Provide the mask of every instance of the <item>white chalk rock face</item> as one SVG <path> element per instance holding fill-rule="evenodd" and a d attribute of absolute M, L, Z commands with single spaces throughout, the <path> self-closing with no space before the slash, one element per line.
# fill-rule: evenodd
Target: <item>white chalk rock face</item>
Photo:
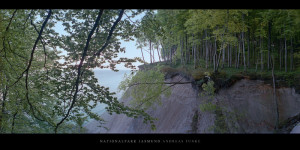
<path fill-rule="evenodd" d="M 276 118 L 276 106 L 273 97 L 273 90 L 271 85 L 264 84 L 264 81 L 242 79 L 227 89 L 221 89 L 212 102 L 222 108 L 221 111 L 209 112 L 202 112 L 199 107 L 205 100 L 197 95 L 199 91 L 190 84 L 178 84 L 172 87 L 172 93 L 170 97 L 162 97 L 162 105 L 154 107 L 157 109 L 150 109 L 145 112 L 158 119 L 155 123 L 156 127 L 156 131 L 152 131 L 150 125 L 143 123 L 143 118 L 138 118 L 136 119 L 130 118 L 125 115 L 120 115 L 116 114 L 110 115 L 106 113 L 102 114 L 103 119 L 107 121 L 103 126 L 107 127 L 108 130 L 98 127 L 99 123 L 94 121 L 89 123 L 84 127 L 88 129 L 88 133 L 221 133 L 274 133 Z M 300 95 L 296 93 L 294 89 L 290 88 L 277 88 L 276 93 L 278 102 L 279 120 L 281 122 L 300 113 Z M 182 76 L 178 75 L 166 80 L 168 82 L 175 82 L 180 80 Z M 300 127 L 299 125 L 291 132 L 295 133 L 299 133 Z M 130 100 L 130 96 L 129 98 L 120 100 L 127 104 Z M 189 79 L 184 79 L 180 81 L 185 83 Z"/>
<path fill-rule="evenodd" d="M 95 122 L 88 123 L 86 127 L 90 133 L 186 133 L 191 132 L 192 128 L 192 124 L 193 118 L 199 107 L 199 102 L 197 99 L 197 90 L 193 89 L 192 84 L 178 84 L 172 87 L 172 93 L 170 97 L 166 97 L 162 95 L 162 105 L 154 106 L 154 109 L 151 108 L 145 112 L 149 113 L 153 117 L 159 119 L 155 123 L 156 127 L 156 131 L 152 131 L 150 125 L 143 123 L 143 118 L 139 118 L 135 119 L 127 117 L 126 115 L 118 114 L 108 115 L 110 114 L 104 113 L 102 116 L 104 120 L 107 120 L 107 122 L 104 126 L 108 128 L 108 131 L 103 128 L 98 128 L 99 123 Z M 188 81 L 180 76 L 176 76 L 165 81 L 167 82 L 177 82 L 181 80 L 180 82 L 184 82 Z M 127 104 L 130 100 L 130 98 L 120 100 Z"/>

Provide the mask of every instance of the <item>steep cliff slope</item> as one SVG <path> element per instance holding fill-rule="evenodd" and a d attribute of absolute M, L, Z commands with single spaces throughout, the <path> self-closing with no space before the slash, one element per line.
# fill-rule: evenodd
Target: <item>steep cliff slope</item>
<path fill-rule="evenodd" d="M 218 109 L 208 112 L 202 112 L 199 108 L 200 105 L 204 103 L 204 98 L 198 95 L 199 91 L 193 84 L 179 84 L 172 87 L 172 93 L 170 97 L 162 97 L 162 105 L 158 105 L 153 109 L 146 110 L 150 115 L 158 119 L 155 123 L 157 129 L 154 131 L 151 130 L 150 125 L 144 124 L 142 118 L 133 119 L 123 115 L 119 115 L 115 114 L 111 115 L 105 113 L 101 116 L 108 122 L 102 126 L 108 127 L 108 130 L 96 126 L 100 125 L 96 122 L 91 122 L 85 126 L 88 130 L 89 133 L 274 133 L 274 130 L 276 118 L 276 110 L 275 103 L 272 96 L 272 86 L 263 83 L 263 81 L 243 79 L 226 89 L 219 90 L 216 97 L 214 98 L 213 103 L 216 104 Z M 300 113 L 300 95 L 295 93 L 295 90 L 291 88 L 277 88 L 276 93 L 279 104 L 279 110 L 280 122 L 282 122 L 289 118 L 293 117 Z M 168 82 L 175 82 L 181 80 L 182 83 L 190 80 L 180 75 L 176 75 L 166 80 Z M 121 100 L 127 105 L 131 98 L 126 99 Z"/>

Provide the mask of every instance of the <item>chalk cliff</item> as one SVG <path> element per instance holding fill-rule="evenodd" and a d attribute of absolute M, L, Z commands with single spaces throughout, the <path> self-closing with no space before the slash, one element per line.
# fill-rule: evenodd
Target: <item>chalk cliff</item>
<path fill-rule="evenodd" d="M 103 119 L 107 121 L 103 126 L 107 127 L 108 130 L 96 126 L 100 125 L 96 122 L 91 122 L 84 126 L 88 129 L 88 133 L 274 133 L 274 131 L 276 120 L 276 106 L 273 97 L 273 90 L 271 85 L 266 84 L 262 81 L 258 80 L 254 80 L 242 79 L 230 87 L 219 90 L 212 102 L 217 105 L 217 110 L 208 112 L 204 112 L 200 110 L 199 106 L 205 102 L 204 98 L 198 95 L 200 91 L 195 84 L 178 84 L 172 87 L 172 93 L 170 97 L 166 97 L 162 95 L 162 105 L 155 106 L 155 109 L 146 110 L 150 115 L 158 119 L 155 123 L 156 127 L 156 131 L 152 131 L 149 124 L 144 124 L 142 118 L 133 119 L 123 115 L 114 114 L 110 115 L 106 113 L 102 114 Z M 300 114 L 300 95 L 296 93 L 294 88 L 282 87 L 276 89 L 276 96 L 278 101 L 279 115 L 279 120 L 281 124 L 286 120 Z M 168 82 L 175 82 L 179 81 L 183 82 L 190 81 L 190 79 L 186 78 L 179 74 L 165 80 Z M 127 104 L 130 100 L 130 98 L 120 100 Z"/>

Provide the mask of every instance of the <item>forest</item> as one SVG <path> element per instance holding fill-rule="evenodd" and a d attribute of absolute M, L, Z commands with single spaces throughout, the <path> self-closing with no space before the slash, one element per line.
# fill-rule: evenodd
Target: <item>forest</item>
<path fill-rule="evenodd" d="M 107 104 L 106 111 L 110 113 L 123 114 L 133 118 L 143 117 L 145 123 L 150 123 L 154 129 L 153 123 L 155 119 L 144 111 L 154 103 L 159 103 L 159 95 L 165 91 L 165 84 L 163 75 L 155 70 L 149 73 L 137 72 L 141 76 L 130 77 L 119 85 L 124 91 L 134 83 L 149 82 L 156 82 L 157 84 L 147 83 L 134 98 L 148 100 L 146 101 L 136 101 L 135 107 L 128 106 L 119 101 L 109 89 L 98 84 L 93 71 L 97 67 L 118 71 L 115 66 L 122 63 L 127 68 L 136 69 L 132 62 L 140 62 L 151 65 L 156 63 L 176 67 L 187 68 L 191 71 L 202 70 L 211 71 L 215 73 L 223 71 L 258 72 L 272 72 L 272 76 L 281 75 L 299 75 L 300 69 L 300 53 L 299 49 L 300 39 L 300 10 L 266 9 L 262 10 L 256 9 L 230 9 L 156 10 L 146 10 L 140 9 L 134 10 L 120 9 L 122 10 L 106 9 L 95 10 L 87 9 L 46 10 L 26 9 L 1 9 L 0 14 L 0 133 L 84 133 L 83 123 L 89 118 L 102 122 L 106 122 L 97 114 L 90 111 L 101 103 Z M 128 51 L 121 44 L 120 40 L 131 41 L 136 40 L 138 51 L 143 56 L 132 59 L 124 58 L 116 59 L 119 53 Z M 54 28 L 60 21 L 64 29 L 65 35 L 60 34 Z M 140 20 L 135 21 L 131 20 L 139 14 L 144 14 Z M 144 52 L 150 53 L 150 61 L 144 58 Z M 68 55 L 61 55 L 62 50 L 66 51 Z M 155 60 L 155 55 L 159 56 L 159 60 Z M 150 74 L 153 80 L 149 79 Z"/>
<path fill-rule="evenodd" d="M 193 68 L 203 67 L 207 68 L 211 67 L 215 71 L 226 68 L 243 68 L 244 71 L 255 68 L 256 71 L 266 71 L 271 70 L 273 62 L 275 71 L 280 71 L 289 72 L 297 70 L 299 54 L 299 10 L 281 10 L 277 9 L 263 10 L 256 9 L 252 10 L 245 10 L 219 9 L 215 10 L 212 9 L 208 10 L 159 10 L 155 13 L 150 11 L 143 18 L 139 27 L 140 32 L 137 37 L 140 48 L 148 47 L 147 52 L 153 55 L 156 49 L 160 58 L 175 66 L 177 62 L 182 65 L 193 64 Z M 150 63 L 154 60 L 151 57 Z"/>

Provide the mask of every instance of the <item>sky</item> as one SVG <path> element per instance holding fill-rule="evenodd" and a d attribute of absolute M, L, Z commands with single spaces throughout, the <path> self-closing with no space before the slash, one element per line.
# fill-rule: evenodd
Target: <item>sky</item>
<path fill-rule="evenodd" d="M 123 57 L 131 58 L 138 57 L 142 58 L 142 56 L 141 49 L 137 49 L 136 42 L 137 41 L 128 41 L 120 40 L 121 44 L 121 47 L 125 47 L 125 53 L 123 52 L 118 53 L 118 58 L 114 58 L 117 59 Z M 64 30 L 64 27 L 62 26 L 62 22 L 57 22 L 57 24 L 55 26 L 54 30 L 60 34 L 66 35 L 67 34 Z M 116 65 L 116 69 L 121 70 L 131 70 L 128 68 L 124 67 L 124 64 L 122 63 Z M 144 58 L 146 62 L 150 62 L 150 55 L 148 52 L 144 51 L 143 52 Z M 140 20 L 144 15 L 143 13 L 131 19 L 133 21 Z M 159 60 L 158 55 L 156 50 L 154 54 L 155 56 L 155 60 L 157 61 Z M 67 55 L 67 52 L 62 49 L 57 49 L 62 51 L 61 55 Z M 136 66 L 143 64 L 142 63 L 138 62 L 136 62 L 132 64 Z M 126 15 L 123 15 L 122 19 L 126 19 L 127 18 Z M 98 70 L 101 68 L 96 68 L 93 70 Z M 63 60 L 59 61 L 62 62 L 63 62 Z M 136 67 L 137 69 L 139 68 L 137 67 Z M 105 67 L 104 69 L 106 69 Z"/>

